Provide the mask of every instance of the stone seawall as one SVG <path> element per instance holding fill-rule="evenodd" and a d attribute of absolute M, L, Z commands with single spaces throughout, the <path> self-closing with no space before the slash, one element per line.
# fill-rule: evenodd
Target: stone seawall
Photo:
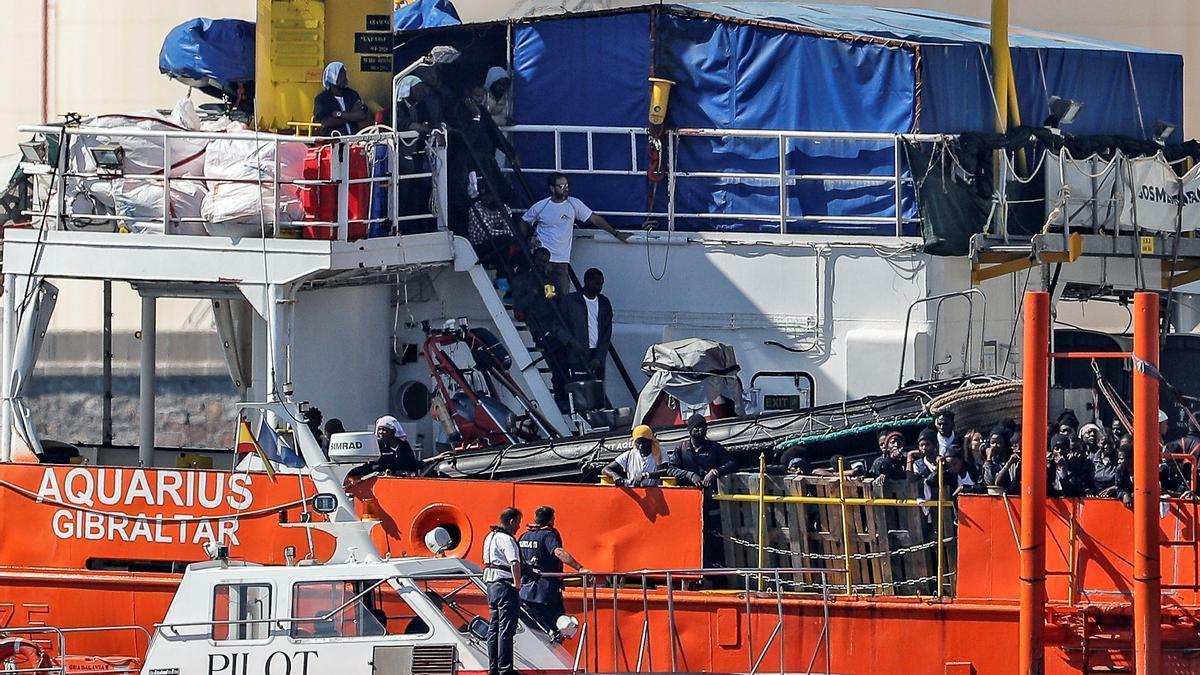
<path fill-rule="evenodd" d="M 237 396 L 228 374 L 208 375 L 159 373 L 157 380 L 156 413 L 156 446 L 167 448 L 231 448 L 233 441 Z M 103 398 L 102 380 L 94 375 L 78 376 L 35 373 L 23 398 L 31 410 L 42 438 L 77 443 L 97 444 L 101 441 Z M 113 439 L 115 445 L 138 445 L 138 425 L 139 383 L 136 376 L 122 374 L 113 377 Z"/>

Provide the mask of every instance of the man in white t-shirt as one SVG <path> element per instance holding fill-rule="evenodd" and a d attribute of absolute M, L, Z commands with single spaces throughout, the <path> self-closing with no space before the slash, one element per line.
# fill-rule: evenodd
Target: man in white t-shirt
<path fill-rule="evenodd" d="M 656 486 L 661 484 L 659 477 L 663 468 L 660 446 L 650 427 L 646 425 L 639 425 L 632 432 L 633 449 L 624 452 L 603 469 L 603 473 L 609 477 L 616 486 L 641 487 Z"/>
<path fill-rule="evenodd" d="M 601 215 L 595 213 L 579 199 L 569 196 L 569 181 L 564 174 L 557 172 L 550 174 L 548 181 L 551 196 L 534 204 L 523 216 L 523 221 L 533 227 L 541 245 L 551 253 L 551 281 L 554 285 L 559 298 L 572 290 L 568 272 L 573 240 L 573 229 L 577 221 L 584 222 L 607 232 L 622 242 L 627 242 L 630 234 L 616 231 Z"/>
<path fill-rule="evenodd" d="M 518 622 L 520 606 L 519 589 L 522 583 L 521 555 L 515 535 L 520 529 L 522 514 L 517 508 L 507 508 L 501 512 L 498 525 L 493 525 L 483 544 L 484 580 L 486 585 L 490 619 L 487 638 L 490 675 L 508 675 L 515 672 L 513 653 L 513 644 Z"/>

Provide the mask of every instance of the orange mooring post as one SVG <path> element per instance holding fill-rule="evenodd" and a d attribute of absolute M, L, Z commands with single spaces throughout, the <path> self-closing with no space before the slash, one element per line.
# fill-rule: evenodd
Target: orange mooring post
<path fill-rule="evenodd" d="M 1157 368 L 1159 357 L 1159 294 L 1150 292 L 1135 293 L 1134 308 L 1133 383 L 1134 484 L 1133 505 L 1134 531 L 1134 608 L 1135 672 L 1139 675 L 1158 675 L 1161 671 L 1161 599 L 1159 513 L 1160 486 L 1158 470 L 1161 450 L 1158 431 L 1159 383 L 1146 366 Z"/>
<path fill-rule="evenodd" d="M 1024 297 L 1023 393 L 1021 479 L 1020 600 L 1019 629 L 1019 674 L 1024 675 L 1041 675 L 1044 671 L 1045 575 L 1045 534 L 1047 438 L 1044 432 L 1048 427 L 1048 416 L 1050 297 L 1048 292 L 1029 292 Z"/>

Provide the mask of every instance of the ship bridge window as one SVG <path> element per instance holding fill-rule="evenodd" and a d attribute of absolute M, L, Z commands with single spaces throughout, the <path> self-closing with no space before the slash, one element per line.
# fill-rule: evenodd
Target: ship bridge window
<path fill-rule="evenodd" d="M 218 584 L 214 591 L 212 639 L 218 641 L 265 639 L 269 637 L 271 613 L 271 587 L 266 584 Z"/>
<path fill-rule="evenodd" d="M 297 618 L 292 623 L 291 635 L 295 638 L 358 637 L 375 637 L 387 635 L 424 635 L 430 632 L 429 626 L 399 593 L 385 580 L 354 580 L 345 581 L 297 583 L 293 588 L 292 601 L 292 616 Z"/>

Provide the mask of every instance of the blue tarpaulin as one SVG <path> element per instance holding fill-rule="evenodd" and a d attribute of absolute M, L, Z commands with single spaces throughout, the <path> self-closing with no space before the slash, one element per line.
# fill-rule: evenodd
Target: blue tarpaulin
<path fill-rule="evenodd" d="M 952 133 L 992 130 L 995 112 L 990 83 L 989 27 L 986 22 L 921 10 L 757 2 L 693 2 L 517 21 L 513 38 L 514 115 L 521 124 L 645 127 L 651 75 L 674 80 L 667 127 L 898 133 Z M 1070 133 L 1149 137 L 1157 120 L 1179 123 L 1183 116 L 1181 56 L 1053 33 L 1013 28 L 1010 39 L 1022 119 L 1037 126 L 1046 118 L 1051 95 L 1085 103 Z M 788 174 L 788 231 L 893 233 L 896 204 L 891 182 L 898 159 L 890 141 L 793 139 L 787 142 L 781 163 L 779 143 L 734 137 L 687 138 L 677 150 L 677 171 L 753 174 Z M 676 211 L 706 216 L 676 221 L 683 228 L 779 231 L 779 221 L 762 217 L 779 211 L 778 179 L 726 178 L 679 179 L 676 188 Z M 637 212 L 647 207 L 645 178 L 572 175 L 574 194 L 611 210 Z M 594 165 L 629 165 L 628 138 L 593 142 Z M 553 161 L 553 144 L 544 137 L 520 139 L 527 167 Z M 578 141 L 562 134 L 563 169 L 587 169 Z M 910 185 L 901 192 L 902 215 L 916 214 Z M 758 214 L 759 218 L 712 218 L 712 214 Z M 808 180 L 814 174 L 837 174 L 837 180 Z"/>
<path fill-rule="evenodd" d="M 159 71 L 192 87 L 217 89 L 227 92 L 234 92 L 237 83 L 253 81 L 255 76 L 255 23 L 241 20 L 196 18 L 188 21 L 172 29 L 165 38 L 159 56 Z"/>
<path fill-rule="evenodd" d="M 393 29 L 397 32 L 459 25 L 462 23 L 456 10 L 450 0 L 416 0 L 395 9 L 393 17 Z"/>

